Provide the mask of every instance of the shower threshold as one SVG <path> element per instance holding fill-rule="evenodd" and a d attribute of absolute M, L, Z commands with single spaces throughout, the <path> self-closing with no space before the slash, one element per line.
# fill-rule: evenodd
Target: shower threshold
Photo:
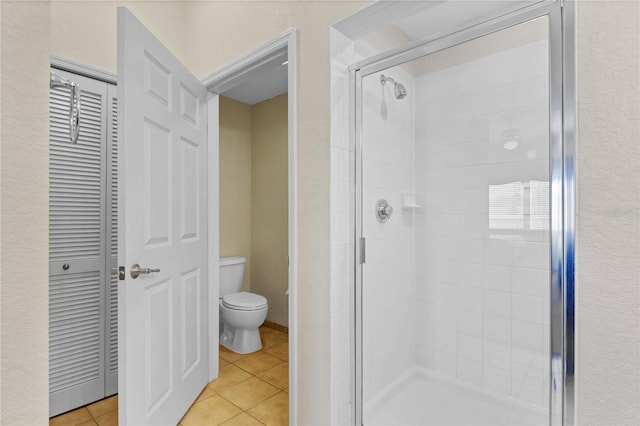
<path fill-rule="evenodd" d="M 549 425 L 548 415 L 545 411 L 523 404 L 517 403 L 514 398 L 500 396 L 491 392 L 430 371 L 419 367 L 415 367 L 365 405 L 364 424 L 369 425 Z"/>

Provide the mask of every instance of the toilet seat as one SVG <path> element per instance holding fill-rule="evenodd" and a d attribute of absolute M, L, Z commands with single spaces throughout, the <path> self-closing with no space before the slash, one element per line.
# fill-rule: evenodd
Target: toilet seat
<path fill-rule="evenodd" d="M 267 299 L 261 295 L 245 292 L 240 292 L 223 296 L 222 301 L 223 306 L 229 309 L 244 311 L 253 311 L 262 309 L 267 306 Z"/>

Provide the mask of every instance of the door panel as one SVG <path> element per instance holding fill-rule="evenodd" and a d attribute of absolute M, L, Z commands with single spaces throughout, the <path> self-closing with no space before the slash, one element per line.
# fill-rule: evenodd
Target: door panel
<path fill-rule="evenodd" d="M 53 416 L 104 397 L 105 363 L 105 244 L 105 198 L 104 177 L 107 111 L 107 84 L 59 70 L 54 70 L 57 75 L 79 83 L 81 91 L 80 135 L 76 144 L 69 143 L 69 90 L 65 88 L 50 89 L 50 153 L 49 256 L 50 260 L 49 307 L 49 361 L 50 415 Z"/>
<path fill-rule="evenodd" d="M 119 151 L 119 264 L 127 268 L 126 278 L 119 286 L 120 424 L 176 424 L 206 384 L 208 374 L 208 336 L 207 206 L 206 90 L 136 18 L 123 7 L 118 12 L 118 45 Z M 146 268 L 160 268 L 158 272 L 131 277 L 129 270 L 135 262 Z"/>

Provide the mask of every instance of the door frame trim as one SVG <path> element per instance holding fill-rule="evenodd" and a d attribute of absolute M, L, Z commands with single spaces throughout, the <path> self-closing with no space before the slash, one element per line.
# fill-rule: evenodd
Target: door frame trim
<path fill-rule="evenodd" d="M 207 92 L 207 126 L 208 164 L 207 171 L 208 221 L 207 225 L 208 253 L 209 260 L 208 267 L 208 291 L 207 295 L 209 307 L 208 312 L 208 354 L 209 358 L 207 383 L 219 377 L 219 356 L 213 356 L 218 355 L 219 335 L 219 307 L 218 303 L 219 289 L 219 220 L 220 214 L 219 191 L 219 133 L 213 130 L 219 128 L 219 96 Z"/>
<path fill-rule="evenodd" d="M 258 68 L 278 56 L 286 52 L 288 62 L 288 187 L 288 247 L 289 265 L 288 269 L 289 289 L 288 299 L 289 341 L 289 424 L 297 424 L 297 287 L 297 272 L 298 268 L 297 257 L 297 104 L 297 29 L 293 26 L 266 43 L 243 55 L 216 71 L 204 77 L 201 82 L 210 93 L 218 95 L 243 79 L 250 72 Z M 218 313 L 216 302 L 209 315 Z M 210 214 L 209 228 L 211 229 L 213 218 Z"/>
<path fill-rule="evenodd" d="M 90 78 L 102 81 L 117 86 L 117 77 L 116 73 L 107 71 L 69 59 L 55 55 L 50 55 L 50 61 L 51 67 L 74 73 Z"/>

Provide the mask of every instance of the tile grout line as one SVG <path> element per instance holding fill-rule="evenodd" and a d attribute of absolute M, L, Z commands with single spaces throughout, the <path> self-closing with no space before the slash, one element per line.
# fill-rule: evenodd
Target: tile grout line
<path fill-rule="evenodd" d="M 194 403 L 192 407 L 199 403 L 211 398 L 214 396 L 218 396 L 235 407 L 242 411 L 231 418 L 225 420 L 223 423 L 228 421 L 243 414 L 245 414 L 251 417 L 260 423 L 264 425 L 265 424 L 251 414 L 249 411 L 262 403 L 267 400 L 274 397 L 280 393 L 288 393 L 283 389 L 279 388 L 267 382 L 256 376 L 252 376 L 241 381 L 222 388 L 222 390 L 227 389 L 234 386 L 245 382 L 249 380 L 254 377 L 273 387 L 277 389 L 276 393 L 266 396 L 266 397 L 250 407 L 246 409 L 244 409 L 236 404 L 231 400 L 227 398 L 216 390 L 212 390 L 214 394 Z"/>
<path fill-rule="evenodd" d="M 281 361 L 277 364 L 255 373 L 249 371 L 235 364 L 237 362 L 242 361 L 242 358 L 229 363 L 235 367 L 238 368 L 247 373 L 251 376 L 237 383 L 226 386 L 220 389 L 221 390 L 227 389 L 245 382 L 253 378 L 255 378 L 277 390 L 275 393 L 267 396 L 245 410 L 237 405 L 232 401 L 228 399 L 217 390 L 214 390 L 214 393 L 242 411 L 243 412 L 225 421 L 230 420 L 244 413 L 258 421 L 259 423 L 264 424 L 248 411 L 263 403 L 269 399 L 274 397 L 280 393 L 286 393 L 285 389 L 283 389 L 265 380 L 257 375 L 286 363 L 288 364 L 288 361 L 267 352 L 263 348 L 258 352 L 262 352 L 271 356 Z M 285 343 L 288 345 L 288 339 L 271 345 L 270 347 L 278 344 Z"/>
<path fill-rule="evenodd" d="M 265 333 L 275 337 L 275 341 L 267 347 L 263 347 L 258 351 L 251 354 L 242 354 L 241 357 L 232 362 L 225 359 L 224 356 L 218 355 L 220 360 L 224 360 L 227 364 L 219 369 L 229 366 L 233 366 L 249 376 L 238 382 L 230 384 L 219 389 L 214 389 L 207 387 L 211 382 L 207 384 L 201 393 L 208 389 L 212 392 L 212 394 L 194 403 L 185 414 L 185 417 L 193 407 L 202 402 L 215 396 L 217 396 L 227 403 L 241 411 L 223 422 L 223 423 L 233 419 L 244 414 L 250 417 L 259 423 L 265 425 L 263 421 L 251 414 L 249 410 L 253 409 L 262 404 L 266 401 L 277 396 L 281 393 L 288 395 L 289 381 L 284 389 L 258 376 L 272 369 L 289 363 L 289 360 L 268 352 L 266 350 L 281 344 L 289 344 L 288 335 L 274 329 L 269 328 L 267 329 L 262 329 Z M 252 378 L 256 378 L 261 382 L 273 388 L 275 392 L 261 399 L 250 407 L 245 410 L 229 399 L 222 395 L 219 391 L 241 384 Z M 236 364 L 249 356 L 262 352 L 278 361 L 277 363 L 259 371 L 254 373 Z M 112 398 L 117 398 L 117 394 L 98 401 L 94 402 L 62 414 L 60 416 L 66 415 L 70 413 L 79 412 L 84 410 L 88 413 L 89 417 L 79 422 L 74 422 L 73 426 L 77 426 L 90 420 L 99 426 L 98 418 L 117 412 L 118 408 L 101 413 L 96 417 L 89 407 Z M 183 417 L 180 422 L 185 418 Z"/>
<path fill-rule="evenodd" d="M 248 371 L 235 363 L 247 358 L 236 359 L 236 360 L 232 362 L 225 360 L 228 364 L 237 368 L 249 375 L 250 376 L 236 383 L 230 384 L 219 389 L 213 389 L 209 388 L 213 393 L 213 394 L 195 403 L 194 406 L 214 396 L 218 396 L 228 403 L 242 411 L 231 418 L 224 420 L 226 422 L 243 414 L 247 415 L 259 422 L 260 424 L 264 424 L 261 420 L 257 418 L 248 411 L 281 393 L 287 394 L 286 390 L 288 386 L 284 389 L 271 383 L 257 375 L 261 374 L 269 370 L 287 363 L 289 361 L 268 353 L 262 349 L 258 352 L 262 352 L 273 357 L 279 361 L 279 363 L 264 369 L 255 373 Z M 255 378 L 275 389 L 275 393 L 269 395 L 258 401 L 252 406 L 245 409 L 239 406 L 230 399 L 229 399 L 220 392 L 243 383 L 254 378 Z M 283 343 L 288 343 L 287 339 L 270 346 L 273 346 Z M 246 354 L 249 356 L 254 354 Z"/>
<path fill-rule="evenodd" d="M 245 412 L 252 408 L 256 406 L 280 392 L 284 392 L 284 390 L 251 373 L 252 377 L 247 378 L 237 383 L 232 384 L 228 386 L 221 388 L 221 390 L 227 389 L 245 382 L 251 379 L 251 378 L 255 378 L 270 386 L 277 388 L 278 392 L 268 396 L 261 400 L 251 407 L 245 410 L 238 406 L 230 400 L 216 390 L 211 390 L 216 394 L 232 404 L 236 406 Z M 260 372 L 268 371 L 270 368 L 267 369 Z M 210 397 L 202 399 L 204 400 L 210 398 Z M 281 365 L 283 362 L 277 365 Z"/>

